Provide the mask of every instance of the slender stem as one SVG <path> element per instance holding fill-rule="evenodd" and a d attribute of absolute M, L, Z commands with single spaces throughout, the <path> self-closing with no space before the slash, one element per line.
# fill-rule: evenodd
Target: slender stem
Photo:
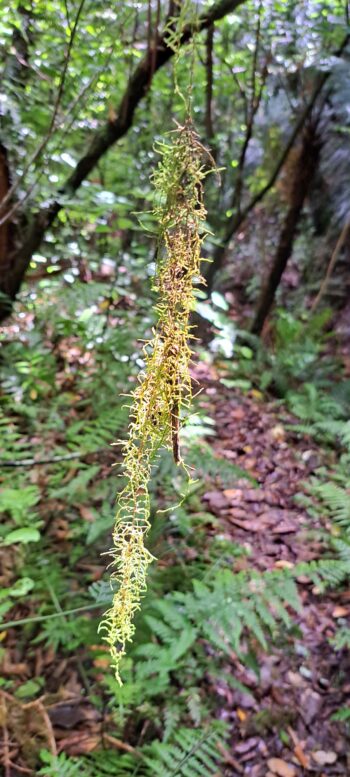
<path fill-rule="evenodd" d="M 0 623 L 0 630 L 12 628 L 30 623 L 42 622 L 43 621 L 55 618 L 65 617 L 65 616 L 82 612 L 86 612 L 92 610 L 105 608 L 107 602 L 102 602 L 93 604 L 71 609 L 53 613 L 47 615 L 30 617 L 13 621 Z"/>
<path fill-rule="evenodd" d="M 33 458 L 14 460 L 0 460 L 0 469 L 3 468 L 29 467 L 66 461 L 77 459 L 83 459 L 87 456 L 96 453 L 101 449 L 91 451 L 79 452 L 54 456 L 45 457 L 38 459 Z"/>
<path fill-rule="evenodd" d="M 327 289 L 329 281 L 331 276 L 339 254 L 343 247 L 348 237 L 350 229 L 350 217 L 348 217 L 344 224 L 341 232 L 339 236 L 328 266 L 326 274 L 322 282 L 318 293 L 312 305 L 311 309 L 311 313 L 314 313 L 316 308 L 319 304 Z"/>
<path fill-rule="evenodd" d="M 62 70 L 54 107 L 47 133 L 32 156 L 29 160 L 20 178 L 12 185 L 0 204 L 0 212 L 2 211 L 9 200 L 18 188 L 19 185 L 22 184 L 31 166 L 41 155 L 50 138 L 55 126 L 56 119 L 63 94 L 68 67 L 79 20 L 86 0 L 80 0 L 80 2 L 74 24 L 70 34 L 67 50 Z M 8 215 L 7 213 L 0 222 L 0 226 L 13 215 L 13 208 Z"/>

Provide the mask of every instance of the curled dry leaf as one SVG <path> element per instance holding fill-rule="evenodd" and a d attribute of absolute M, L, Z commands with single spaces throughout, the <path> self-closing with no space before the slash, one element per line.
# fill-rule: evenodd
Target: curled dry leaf
<path fill-rule="evenodd" d="M 296 777 L 296 770 L 293 766 L 282 759 L 278 758 L 270 758 L 267 763 L 270 771 L 275 775 L 279 777 Z"/>

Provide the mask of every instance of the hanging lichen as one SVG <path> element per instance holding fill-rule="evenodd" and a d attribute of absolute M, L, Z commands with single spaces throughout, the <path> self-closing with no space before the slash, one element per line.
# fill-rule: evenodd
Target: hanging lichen
<path fill-rule="evenodd" d="M 120 683 L 119 664 L 135 631 L 134 617 L 146 588 L 147 568 L 154 558 L 144 545 L 149 528 L 150 503 L 148 489 L 152 465 L 161 446 L 172 449 L 176 463 L 180 463 L 179 429 L 184 410 L 190 406 L 192 396 L 189 369 L 191 350 L 189 343 L 192 337 L 189 317 L 195 301 L 193 282 L 200 280 L 201 243 L 205 234 L 203 224 L 206 214 L 203 202 L 203 180 L 206 174 L 203 163 L 203 149 L 189 121 L 171 134 L 172 143 L 158 145 L 163 159 L 154 175 L 156 195 L 155 217 L 159 226 L 158 239 L 158 255 L 155 288 L 159 296 L 157 311 L 158 320 L 152 341 L 145 346 L 145 370 L 139 377 L 139 384 L 134 392 L 128 438 L 123 447 L 123 468 L 126 484 L 119 497 L 115 528 L 113 533 L 112 566 L 112 582 L 118 586 L 111 607 L 106 613 L 100 627 L 109 646 L 117 678 Z"/>

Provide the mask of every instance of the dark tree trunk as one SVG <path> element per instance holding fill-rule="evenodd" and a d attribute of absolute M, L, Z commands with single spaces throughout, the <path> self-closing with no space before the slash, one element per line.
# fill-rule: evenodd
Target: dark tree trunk
<path fill-rule="evenodd" d="M 213 89 L 213 55 L 214 33 L 214 24 L 211 24 L 207 31 L 206 48 L 206 101 L 205 120 L 206 136 L 208 144 L 212 144 L 215 133 L 214 132 L 212 111 Z"/>
<path fill-rule="evenodd" d="M 257 335 L 261 334 L 264 324 L 274 302 L 275 294 L 287 265 L 288 260 L 291 255 L 299 221 L 312 179 L 317 167 L 320 149 L 320 143 L 314 126 L 308 125 L 303 132 L 301 149 L 294 168 L 294 173 L 291 186 L 289 207 L 285 216 L 276 253 L 268 276 L 262 290 L 255 317 L 250 331 Z"/>
<path fill-rule="evenodd" d="M 9 267 L 8 261 L 14 244 L 14 232 L 13 225 L 8 221 L 0 225 L 0 275 L 6 277 Z M 7 150 L 4 145 L 0 142 L 0 203 L 7 194 L 11 185 L 10 173 L 9 168 Z M 0 288 L 0 310 L 4 310 L 5 315 L 9 314 L 11 307 L 11 302 L 8 298 L 7 293 L 5 288 Z"/>

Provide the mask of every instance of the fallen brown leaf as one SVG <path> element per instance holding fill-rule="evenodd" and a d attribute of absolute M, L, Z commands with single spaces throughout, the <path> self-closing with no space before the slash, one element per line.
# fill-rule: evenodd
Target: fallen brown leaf
<path fill-rule="evenodd" d="M 283 534 L 292 533 L 296 532 L 298 528 L 296 524 L 290 521 L 282 521 L 282 522 L 273 527 L 271 530 L 273 534 Z"/>
<path fill-rule="evenodd" d="M 346 617 L 347 616 L 349 612 L 348 608 L 346 608 L 342 606 L 337 606 L 333 609 L 332 613 L 332 617 L 337 619 L 338 618 Z"/>
<path fill-rule="evenodd" d="M 267 762 L 269 768 L 273 774 L 279 777 L 296 777 L 296 770 L 293 766 L 282 759 L 278 758 L 270 758 Z"/>
<path fill-rule="evenodd" d="M 232 516 L 228 516 L 231 523 L 233 523 L 246 531 L 255 533 L 262 532 L 266 531 L 266 524 L 262 523 L 260 519 L 244 520 L 240 520 Z"/>
<path fill-rule="evenodd" d="M 337 758 L 337 754 L 333 751 L 327 751 L 319 750 L 311 753 L 313 759 L 318 765 L 322 766 L 332 764 L 336 762 Z"/>

